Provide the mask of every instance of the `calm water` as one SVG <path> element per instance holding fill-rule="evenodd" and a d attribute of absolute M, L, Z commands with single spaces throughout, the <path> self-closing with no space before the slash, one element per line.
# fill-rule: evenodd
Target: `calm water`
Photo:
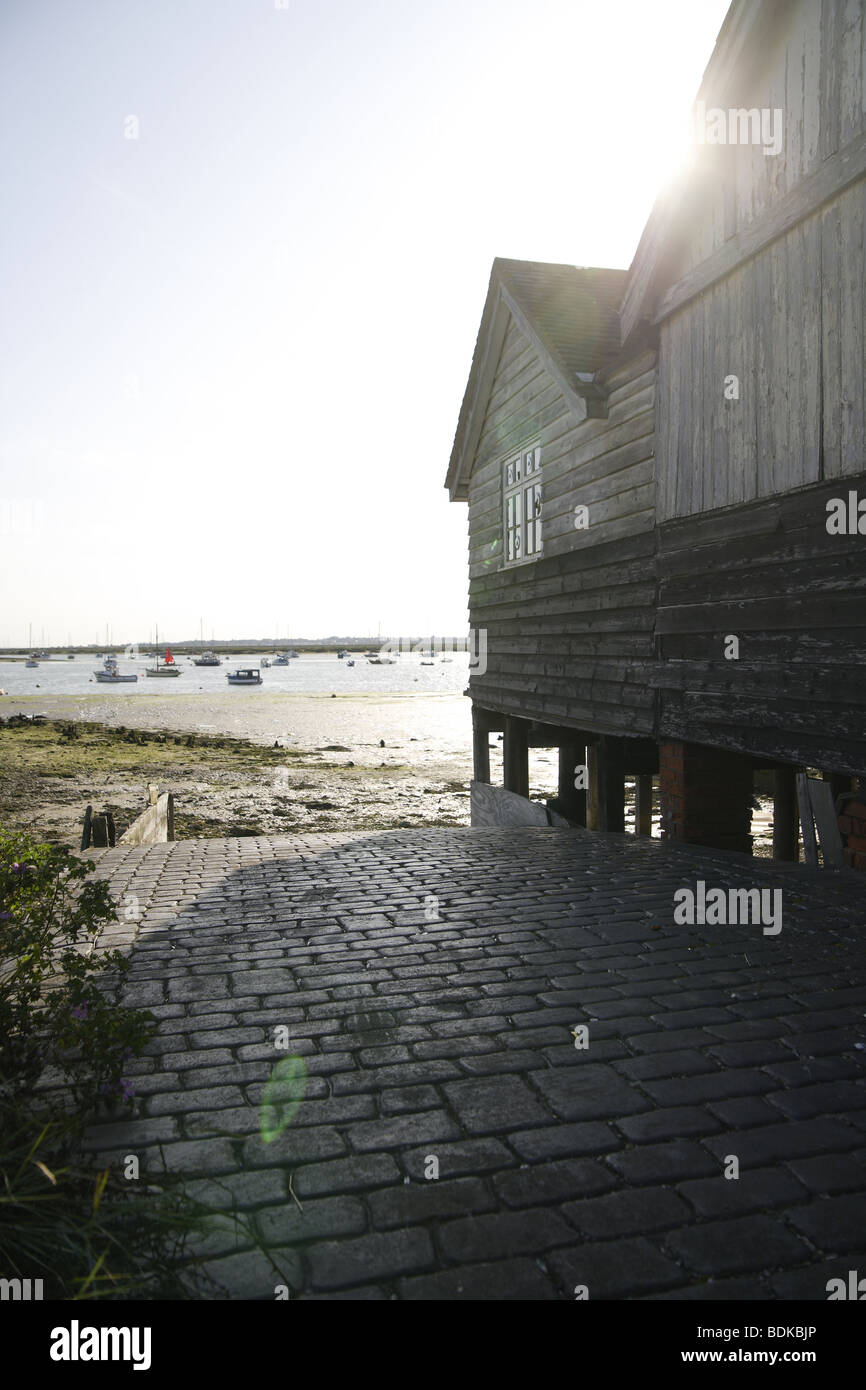
<path fill-rule="evenodd" d="M 253 654 L 224 658 L 222 667 L 195 667 L 190 657 L 177 658 L 183 674 L 176 678 L 152 678 L 144 676 L 145 666 L 154 664 L 151 656 L 129 661 L 119 656 L 120 674 L 139 674 L 137 683 L 113 685 L 97 683 L 95 673 L 103 664 L 96 656 L 42 660 L 37 668 L 28 669 L 23 662 L 0 659 L 0 690 L 11 696 L 101 694 L 111 692 L 127 695 L 185 694 L 229 692 L 240 701 L 253 699 L 265 692 L 288 694 L 461 694 L 468 684 L 468 652 L 453 652 L 446 661 L 437 655 L 433 666 L 422 666 L 420 654 L 402 653 L 394 665 L 374 666 L 358 655 L 353 668 L 334 654 L 304 653 L 284 667 L 262 669 L 262 687 L 231 687 L 226 680 L 227 672 L 260 665 L 261 658 Z"/>

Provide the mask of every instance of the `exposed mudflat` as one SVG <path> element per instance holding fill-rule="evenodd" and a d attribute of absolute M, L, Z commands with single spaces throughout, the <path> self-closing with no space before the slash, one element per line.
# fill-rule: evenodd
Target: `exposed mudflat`
<path fill-rule="evenodd" d="M 341 829 L 379 829 L 468 824 L 471 763 L 468 702 L 460 697 L 266 695 L 240 705 L 235 691 L 204 698 L 200 696 L 15 698 L 0 701 L 0 716 L 9 721 L 0 730 L 0 821 L 9 828 L 28 829 L 42 838 L 77 845 L 86 806 L 111 811 L 120 834 L 146 806 L 148 782 L 175 793 L 177 839 Z M 16 723 L 17 712 L 48 715 L 46 724 Z"/>
<path fill-rule="evenodd" d="M 128 695 L 114 690 L 97 694 L 0 697 L 0 719 L 8 721 L 19 714 L 47 716 L 47 724 L 0 726 L 0 822 L 10 828 L 28 829 L 42 838 L 77 845 L 86 806 L 113 812 L 119 835 L 146 806 L 148 782 L 175 793 L 177 839 L 315 831 L 395 829 L 469 824 L 469 784 L 472 774 L 470 702 L 463 695 L 275 693 L 257 690 Z M 533 748 L 530 755 L 530 794 L 535 798 L 556 794 L 557 751 Z M 765 796 L 757 799 L 753 823 L 754 853 L 767 856 L 771 845 L 771 804 Z M 502 784 L 501 741 L 491 734 L 491 780 Z M 626 828 L 633 826 L 634 790 L 626 784 Z"/>

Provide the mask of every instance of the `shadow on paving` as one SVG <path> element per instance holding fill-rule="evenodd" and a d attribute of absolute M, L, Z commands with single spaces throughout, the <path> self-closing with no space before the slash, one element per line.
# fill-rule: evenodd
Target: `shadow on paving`
<path fill-rule="evenodd" d="M 227 1297 L 270 1300 L 283 1282 L 293 1298 L 571 1299 L 582 1285 L 590 1298 L 826 1299 L 826 1283 L 866 1260 L 866 977 L 862 880 L 631 837 L 545 829 L 506 831 L 464 828 L 265 840 L 196 841 L 103 854 L 98 869 L 117 897 L 134 892 L 144 902 L 125 999 L 154 1009 L 161 1028 L 135 1080 L 143 1117 L 92 1130 L 91 1145 L 113 1161 L 137 1152 L 145 1175 L 165 1166 L 190 1174 L 190 1191 L 226 1209 L 202 1248 Z M 782 931 L 768 936 L 759 925 L 675 925 L 673 892 L 700 879 L 709 886 L 782 889 Z M 304 1099 L 282 1133 L 267 1143 L 259 1126 L 264 1087 L 284 1053 L 274 1046 L 281 1025 L 309 1074 Z"/>

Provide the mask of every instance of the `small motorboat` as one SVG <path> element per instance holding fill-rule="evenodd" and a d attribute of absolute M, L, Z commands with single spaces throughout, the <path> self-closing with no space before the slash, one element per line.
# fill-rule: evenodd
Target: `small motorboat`
<path fill-rule="evenodd" d="M 381 665 L 385 665 L 396 664 L 396 659 L 392 657 L 384 655 L 367 656 L 368 664 Z"/>
<path fill-rule="evenodd" d="M 36 668 L 39 666 L 39 662 L 31 656 L 26 660 L 25 665 L 28 668 Z"/>
<path fill-rule="evenodd" d="M 214 667 L 222 665 L 221 658 L 215 654 L 212 650 L 206 650 L 200 656 L 193 659 L 193 664 L 198 667 Z"/>
<path fill-rule="evenodd" d="M 289 663 L 289 656 L 285 653 L 280 653 L 274 658 L 273 665 L 276 666 L 287 666 Z"/>
<path fill-rule="evenodd" d="M 227 673 L 227 680 L 229 684 L 238 685 L 260 685 L 263 683 L 259 668 L 252 668 L 250 669 L 239 669 L 233 672 Z"/>
<path fill-rule="evenodd" d="M 268 669 L 272 665 L 270 658 L 265 655 L 261 660 L 260 665 L 262 669 Z"/>
<path fill-rule="evenodd" d="M 355 665 L 355 660 L 350 658 L 351 659 L 348 659 L 346 663 L 347 667 L 354 667 Z"/>
<path fill-rule="evenodd" d="M 120 674 L 117 659 L 112 656 L 105 656 L 102 670 L 93 672 L 97 681 L 101 683 L 128 683 L 137 682 L 138 674 Z"/>
<path fill-rule="evenodd" d="M 436 663 L 432 660 L 422 660 L 419 665 L 426 666 L 432 666 Z"/>
<path fill-rule="evenodd" d="M 342 659 L 347 658 L 348 654 L 346 650 L 340 650 L 337 654 L 338 659 Z"/>

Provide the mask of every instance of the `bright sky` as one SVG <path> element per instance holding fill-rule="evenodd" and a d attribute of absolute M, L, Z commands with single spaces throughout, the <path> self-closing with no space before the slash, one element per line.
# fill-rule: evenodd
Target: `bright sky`
<path fill-rule="evenodd" d="M 454 0 L 5 0 L 0 8 L 0 296 L 0 644 L 53 643 L 145 640 L 156 623 L 167 640 L 205 636 L 285 636 L 450 634 L 467 630 L 466 507 L 448 502 L 443 483 L 494 256 L 624 267 L 629 265 L 727 8 L 725 0 Z"/>

